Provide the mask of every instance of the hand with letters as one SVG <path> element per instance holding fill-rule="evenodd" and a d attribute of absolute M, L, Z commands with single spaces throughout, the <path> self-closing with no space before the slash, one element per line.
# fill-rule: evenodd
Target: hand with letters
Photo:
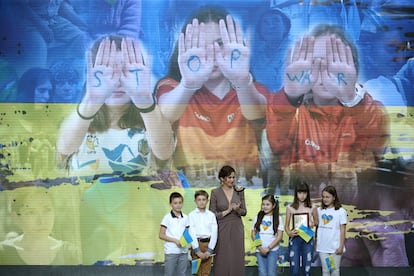
<path fill-rule="evenodd" d="M 198 19 L 194 18 L 191 24 L 187 24 L 185 34 L 181 32 L 179 38 L 178 57 L 178 63 L 182 77 L 181 82 L 185 87 L 195 90 L 200 89 L 208 79 L 213 67 L 214 61 L 214 53 L 212 44 L 206 44 L 205 35 L 205 24 L 203 23 L 199 24 Z"/>
<path fill-rule="evenodd" d="M 250 67 L 250 49 L 243 37 L 242 29 L 238 21 L 234 20 L 230 15 L 227 15 L 226 20 L 227 24 L 222 20 L 219 21 L 220 32 L 222 39 L 222 47 L 216 40 L 214 44 L 214 49 L 216 62 L 224 76 L 236 87 L 245 87 L 250 81 L 249 71 Z"/>
<path fill-rule="evenodd" d="M 92 54 L 89 50 L 88 56 L 87 79 L 86 92 L 84 100 L 85 102 L 102 105 L 108 97 L 110 97 L 113 91 L 115 91 L 116 85 L 116 80 L 119 80 L 119 76 L 114 69 L 116 65 L 116 59 L 120 57 L 117 54 L 116 46 L 114 41 L 110 41 L 109 36 L 101 41 L 94 61 L 92 59 Z"/>
<path fill-rule="evenodd" d="M 148 56 L 144 55 L 144 53 L 138 42 L 129 38 L 124 38 L 121 43 L 121 50 L 123 58 L 123 63 L 122 73 L 120 78 L 121 86 L 130 97 L 134 104 L 139 108 L 145 108 L 153 104 L 151 84 L 151 64 Z"/>
<path fill-rule="evenodd" d="M 290 100 L 295 100 L 311 90 L 312 86 L 315 81 L 314 75 L 319 68 L 316 68 L 313 62 L 313 53 L 315 40 L 314 37 L 306 36 L 301 40 L 296 41 L 293 51 L 293 55 L 291 57 L 292 49 L 289 49 L 286 60 L 286 65 L 284 81 L 285 83 L 285 92 Z"/>
<path fill-rule="evenodd" d="M 357 74 L 351 49 L 349 46 L 345 45 L 341 39 L 333 35 L 331 35 L 326 41 L 326 59 L 322 59 L 320 62 L 320 73 L 322 82 L 327 90 L 332 92 L 342 102 L 349 102 L 353 100 L 355 95 L 355 86 L 357 79 Z"/>

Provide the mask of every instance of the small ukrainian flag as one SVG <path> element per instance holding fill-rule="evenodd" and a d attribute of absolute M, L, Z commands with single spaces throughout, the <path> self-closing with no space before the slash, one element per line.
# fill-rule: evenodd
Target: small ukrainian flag
<path fill-rule="evenodd" d="M 334 261 L 333 256 L 327 256 L 329 257 L 325 258 L 325 261 L 327 265 L 329 271 L 333 271 L 331 270 L 335 269 L 335 265 Z"/>
<path fill-rule="evenodd" d="M 193 240 L 191 237 L 191 236 L 187 228 L 186 228 L 183 233 L 180 239 L 180 243 L 181 247 L 185 247 L 190 245 Z"/>
<path fill-rule="evenodd" d="M 260 237 L 260 234 L 257 232 L 255 236 L 255 238 L 253 242 L 253 246 L 256 247 L 260 246 L 262 245 L 262 241 Z"/>
<path fill-rule="evenodd" d="M 198 273 L 199 267 L 200 269 L 201 259 L 197 258 L 199 259 L 196 259 L 192 260 L 192 270 L 191 268 L 192 272 L 193 275 Z"/>
<path fill-rule="evenodd" d="M 298 230 L 298 234 L 304 241 L 309 242 L 314 235 L 314 231 L 308 227 L 302 224 L 299 228 Z"/>

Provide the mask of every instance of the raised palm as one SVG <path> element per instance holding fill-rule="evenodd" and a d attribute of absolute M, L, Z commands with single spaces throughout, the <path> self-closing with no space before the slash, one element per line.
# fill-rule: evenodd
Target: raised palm
<path fill-rule="evenodd" d="M 316 69 L 313 62 L 314 39 L 313 37 L 305 36 L 301 41 L 296 41 L 293 51 L 293 55 L 291 56 L 292 49 L 289 50 L 286 61 L 286 66 L 284 79 L 285 85 L 285 91 L 288 96 L 292 98 L 297 98 L 301 96 L 310 91 L 316 79 Z"/>
<path fill-rule="evenodd" d="M 223 45 L 220 47 L 217 42 L 214 47 L 215 51 L 216 61 L 222 73 L 229 81 L 237 86 L 241 82 L 249 80 L 250 53 L 250 49 L 247 43 L 244 39 L 241 27 L 238 21 L 235 21 L 229 14 L 226 18 L 227 25 L 223 20 L 218 21 Z"/>
<path fill-rule="evenodd" d="M 87 88 L 86 97 L 91 101 L 96 104 L 103 104 L 105 101 L 111 94 L 114 90 L 116 86 L 116 80 L 120 77 L 116 75 L 114 68 L 116 56 L 116 46 L 114 41 L 111 42 L 109 38 L 105 38 L 100 44 L 96 55 L 95 62 L 92 61 L 92 55 L 90 52 L 88 55 L 87 82 Z"/>
<path fill-rule="evenodd" d="M 357 73 L 353 58 L 352 52 L 349 46 L 345 45 L 343 41 L 335 36 L 331 36 L 326 42 L 327 43 L 326 47 L 327 51 L 326 66 L 322 65 L 321 67 L 327 70 L 321 70 L 322 80 L 327 90 L 332 91 L 338 99 L 344 102 L 349 102 L 355 97 L 355 85 L 357 78 Z"/>
<path fill-rule="evenodd" d="M 181 81 L 186 87 L 199 88 L 207 81 L 212 70 L 214 62 L 213 51 L 213 45 L 206 45 L 205 34 L 205 28 L 204 23 L 199 24 L 198 19 L 193 19 L 192 23 L 187 25 L 185 33 L 181 33 L 179 38 L 178 59 L 178 63 L 182 77 Z"/>
<path fill-rule="evenodd" d="M 137 41 L 130 39 L 123 39 L 121 44 L 121 48 L 124 64 L 121 79 L 122 85 L 126 92 L 134 102 L 138 105 L 142 104 L 142 101 L 149 101 L 149 103 L 152 103 L 152 97 L 150 97 L 152 92 L 151 87 L 151 69 L 149 58 L 143 54 L 143 52 L 140 46 Z"/>

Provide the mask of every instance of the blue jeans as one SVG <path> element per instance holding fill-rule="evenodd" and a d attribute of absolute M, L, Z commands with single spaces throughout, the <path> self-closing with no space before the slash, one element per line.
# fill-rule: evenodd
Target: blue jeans
<path fill-rule="evenodd" d="M 314 246 L 314 241 L 313 237 L 307 244 L 303 239 L 298 236 L 289 239 L 289 247 L 290 269 L 290 275 L 295 276 L 300 275 L 300 271 L 302 271 L 302 275 L 306 275 L 306 276 L 310 275 L 310 270 L 312 261 L 312 257 Z"/>
<path fill-rule="evenodd" d="M 269 251 L 269 253 L 265 256 L 262 255 L 258 252 L 256 252 L 257 261 L 258 265 L 259 276 L 277 276 L 277 272 L 278 250 L 274 251 Z"/>

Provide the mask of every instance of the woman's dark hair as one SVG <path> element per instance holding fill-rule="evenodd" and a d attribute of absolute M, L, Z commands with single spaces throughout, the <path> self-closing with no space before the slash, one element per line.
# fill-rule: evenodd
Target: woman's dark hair
<path fill-rule="evenodd" d="M 228 13 L 225 9 L 215 6 L 203 6 L 196 12 L 189 16 L 187 20 L 184 24 L 182 28 L 181 32 L 185 33 L 186 26 L 191 23 L 194 18 L 197 18 L 199 22 L 207 23 L 212 22 L 218 23 L 221 19 L 225 20 Z M 179 82 L 182 76 L 181 75 L 178 64 L 178 41 L 175 46 L 173 54 L 171 56 L 169 64 L 169 68 L 167 76 Z"/>
<path fill-rule="evenodd" d="M 218 177 L 220 181 L 222 177 L 223 178 L 230 176 L 233 171 L 235 174 L 235 169 L 233 167 L 226 165 L 222 167 L 219 172 Z"/>
<path fill-rule="evenodd" d="M 273 195 L 269 194 L 266 195 L 262 197 L 262 202 L 265 200 L 267 200 L 271 202 L 274 207 L 273 210 L 273 234 L 276 234 L 278 230 L 279 222 L 279 206 L 278 201 L 276 201 Z M 257 216 L 257 220 L 255 224 L 254 228 L 256 232 L 260 232 L 260 226 L 262 222 L 264 215 L 265 217 L 265 213 L 262 209 L 261 211 L 259 211 Z"/>
<path fill-rule="evenodd" d="M 335 210 L 339 210 L 338 209 L 343 206 L 342 205 L 338 197 L 337 192 L 335 187 L 331 185 L 327 185 L 322 191 L 323 193 L 324 191 L 330 194 L 334 197 L 334 206 Z M 322 209 L 326 209 L 328 206 L 324 204 L 323 199 L 321 202 L 321 207 Z"/>
<path fill-rule="evenodd" d="M 122 129 L 132 128 L 145 129 L 145 126 L 143 120 L 137 107 L 131 103 L 128 108 L 118 122 L 118 126 Z M 89 128 L 89 132 L 101 132 L 107 130 L 110 126 L 111 122 L 107 106 L 104 104 L 99 110 L 96 114 Z M 110 41 L 114 41 L 117 49 L 120 50 L 121 48 L 121 43 L 122 39 L 127 37 L 116 35 L 110 35 L 102 37 L 96 41 L 91 48 L 91 53 L 92 63 L 94 63 L 96 58 L 100 43 L 108 37 Z"/>
<path fill-rule="evenodd" d="M 311 35 L 317 38 L 318 37 L 332 34 L 336 36 L 341 39 L 342 42 L 346 45 L 350 47 L 352 54 L 353 59 L 357 74 L 358 74 L 359 70 L 359 64 L 357 48 L 356 47 L 352 41 L 346 34 L 344 30 L 340 27 L 335 25 L 325 24 L 322 24 L 318 25 L 312 30 Z"/>
<path fill-rule="evenodd" d="M 307 196 L 304 203 L 305 207 L 311 208 L 312 206 L 310 197 L 310 193 L 309 186 L 305 181 L 301 180 L 296 180 L 295 187 L 294 196 L 294 200 L 292 204 L 291 205 L 292 208 L 297 209 L 299 208 L 299 202 L 298 195 L 297 197 L 298 192 L 303 192 L 307 193 Z"/>
<path fill-rule="evenodd" d="M 25 72 L 23 74 L 19 80 L 17 86 L 17 101 L 24 103 L 35 103 L 35 88 L 39 85 L 49 80 L 52 85 L 53 85 L 52 75 L 50 71 L 46 69 L 38 67 L 34 67 L 29 69 Z"/>

